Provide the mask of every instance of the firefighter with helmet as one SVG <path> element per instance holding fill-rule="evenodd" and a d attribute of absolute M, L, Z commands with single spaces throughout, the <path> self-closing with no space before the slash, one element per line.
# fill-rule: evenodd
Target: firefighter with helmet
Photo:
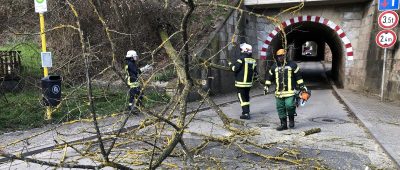
<path fill-rule="evenodd" d="M 137 63 L 139 58 L 136 51 L 132 50 L 129 50 L 126 55 L 126 60 L 127 62 L 125 66 L 126 78 L 127 83 L 130 89 L 129 92 L 130 95 L 129 100 L 129 104 L 128 109 L 129 111 L 138 109 L 136 108 L 142 105 L 141 101 L 143 97 L 142 97 L 140 84 L 139 83 L 139 76 L 141 73 L 141 69 L 139 69 Z"/>
<path fill-rule="evenodd" d="M 233 63 L 228 62 L 230 69 L 234 72 L 235 80 L 235 86 L 237 89 L 238 96 L 242 110 L 242 114 L 239 119 L 250 119 L 250 98 L 249 93 L 253 83 L 253 80 L 255 76 L 256 73 L 257 75 L 256 68 L 256 60 L 252 58 L 252 46 L 246 43 L 242 43 L 241 45 L 240 43 L 240 58 L 235 61 L 237 62 Z"/>
<path fill-rule="evenodd" d="M 264 93 L 268 95 L 270 85 L 271 85 L 273 81 L 276 85 L 275 97 L 276 99 L 276 106 L 278 113 L 280 121 L 280 125 L 277 129 L 278 131 L 287 130 L 287 117 L 289 117 L 289 127 L 293 129 L 295 125 L 294 118 L 296 115 L 296 106 L 294 102 L 295 96 L 295 89 L 299 89 L 304 92 L 308 92 L 300 73 L 300 68 L 295 62 L 291 61 L 286 61 L 286 51 L 283 49 L 279 49 L 276 53 L 275 60 L 275 64 L 271 67 L 266 75 L 265 87 L 264 88 Z"/>

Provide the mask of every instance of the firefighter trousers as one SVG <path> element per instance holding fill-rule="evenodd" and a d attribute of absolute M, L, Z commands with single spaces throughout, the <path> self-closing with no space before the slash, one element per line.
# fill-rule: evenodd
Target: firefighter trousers
<path fill-rule="evenodd" d="M 295 104 L 294 101 L 294 96 L 289 96 L 291 97 L 284 97 L 280 98 L 276 97 L 276 106 L 278 113 L 280 119 L 283 119 L 287 117 L 288 116 L 295 116 L 296 110 Z"/>
<path fill-rule="evenodd" d="M 238 99 L 239 97 L 240 104 L 242 108 L 242 114 L 249 113 L 250 113 L 250 98 L 249 94 L 250 90 L 251 87 L 237 87 Z"/>
<path fill-rule="evenodd" d="M 140 89 L 142 88 L 138 87 L 132 87 L 134 88 L 130 88 L 129 92 L 130 96 L 129 101 L 129 107 L 132 108 L 133 106 L 137 106 L 138 107 L 142 106 L 142 102 L 143 94 L 142 96 Z M 136 103 L 135 101 L 136 99 Z"/>

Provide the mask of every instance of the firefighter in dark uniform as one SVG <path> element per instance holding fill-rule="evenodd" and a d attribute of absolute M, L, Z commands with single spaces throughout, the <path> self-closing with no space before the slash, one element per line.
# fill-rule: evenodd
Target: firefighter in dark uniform
<path fill-rule="evenodd" d="M 295 89 L 299 89 L 303 91 L 307 91 L 306 87 L 300 73 L 300 69 L 296 63 L 292 61 L 286 61 L 286 51 L 283 49 L 279 49 L 276 53 L 275 59 L 276 63 L 271 67 L 266 75 L 266 80 L 264 90 L 266 94 L 269 92 L 269 87 L 273 81 L 276 85 L 275 97 L 276 99 L 276 106 L 280 120 L 280 126 L 276 129 L 279 131 L 288 129 L 287 124 L 287 117 L 289 117 L 289 127 L 293 129 L 295 125 L 294 120 L 295 115 L 296 117 L 296 106 L 294 102 Z"/>
<path fill-rule="evenodd" d="M 249 93 L 253 83 L 253 78 L 255 77 L 256 71 L 256 60 L 252 58 L 252 46 L 248 44 L 244 43 L 240 45 L 241 55 L 239 59 L 234 63 L 229 63 L 230 69 L 234 72 L 235 78 L 235 87 L 237 88 L 238 96 L 242 110 L 242 114 L 239 119 L 250 119 L 250 100 Z"/>
<path fill-rule="evenodd" d="M 130 94 L 128 110 L 133 110 L 142 105 L 141 101 L 143 97 L 141 93 L 141 88 L 139 82 L 139 74 L 141 74 L 141 70 L 139 69 L 137 65 L 138 57 L 137 52 L 133 50 L 131 50 L 127 52 L 126 58 L 127 64 L 125 65 L 126 77 L 127 83 L 130 88 L 129 93 Z"/>

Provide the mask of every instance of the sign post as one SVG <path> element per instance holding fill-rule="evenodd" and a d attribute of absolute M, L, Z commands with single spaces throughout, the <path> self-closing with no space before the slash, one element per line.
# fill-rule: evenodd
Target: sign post
<path fill-rule="evenodd" d="M 376 37 L 376 41 L 377 45 L 383 48 L 384 48 L 383 71 L 382 69 L 381 93 L 380 97 L 382 102 L 384 99 L 384 94 L 385 74 L 386 67 L 387 53 L 387 48 L 389 48 L 393 46 L 397 41 L 397 37 L 396 33 L 391 30 L 383 30 L 378 33 Z M 380 14 L 378 19 L 378 23 L 381 28 L 386 29 L 391 29 L 397 26 L 397 25 L 399 21 L 399 17 L 397 13 L 393 11 L 385 11 Z M 397 10 L 399 4 L 398 0 L 397 1 Z M 391 0 L 391 2 L 395 3 L 395 0 Z M 388 0 L 384 0 L 385 3 Z"/>
<path fill-rule="evenodd" d="M 39 13 L 40 23 L 40 33 L 41 39 L 42 53 L 48 54 L 46 52 L 46 44 L 45 27 L 44 12 L 47 12 L 47 0 L 34 0 L 35 8 L 35 12 L 38 13 Z M 44 119 L 48 120 L 52 119 L 51 110 L 50 106 L 47 106 L 46 109 L 46 118 Z M 43 67 L 44 77 L 48 76 L 48 67 Z M 48 63 L 48 61 L 43 61 L 43 54 L 42 55 L 42 65 L 44 66 L 48 65 L 47 64 L 43 64 L 43 62 L 47 62 Z M 47 58 L 49 57 L 44 57 Z"/>
<path fill-rule="evenodd" d="M 376 41 L 377 45 L 383 48 L 384 48 L 384 52 L 383 67 L 382 75 L 381 90 L 381 101 L 383 101 L 383 93 L 385 77 L 386 64 L 387 52 L 387 48 L 389 48 L 393 46 L 396 42 L 397 41 L 397 37 L 395 33 L 393 31 L 389 30 L 383 30 L 379 32 L 376 37 Z"/>
<path fill-rule="evenodd" d="M 387 52 L 387 48 L 384 48 L 384 53 L 383 68 L 382 74 L 381 89 L 381 93 L 380 98 L 381 96 L 381 101 L 385 100 L 384 99 L 383 95 L 384 93 L 385 76 L 386 64 Z"/>

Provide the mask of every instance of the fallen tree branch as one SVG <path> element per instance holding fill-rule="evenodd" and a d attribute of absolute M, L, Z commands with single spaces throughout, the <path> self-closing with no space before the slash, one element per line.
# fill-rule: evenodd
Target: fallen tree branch
<path fill-rule="evenodd" d="M 1 156 L 14 160 L 19 160 L 32 163 L 54 167 L 72 168 L 91 169 L 100 169 L 106 166 L 103 164 L 97 165 L 99 166 L 85 165 L 68 164 L 62 163 L 63 164 L 57 163 L 44 161 L 36 159 L 24 157 L 25 156 L 19 156 L 8 153 L 7 153 L 0 151 L 0 156 Z"/>
<path fill-rule="evenodd" d="M 300 133 L 304 136 L 307 136 L 313 134 L 321 132 L 321 129 L 319 128 L 314 128 L 307 130 Z"/>

